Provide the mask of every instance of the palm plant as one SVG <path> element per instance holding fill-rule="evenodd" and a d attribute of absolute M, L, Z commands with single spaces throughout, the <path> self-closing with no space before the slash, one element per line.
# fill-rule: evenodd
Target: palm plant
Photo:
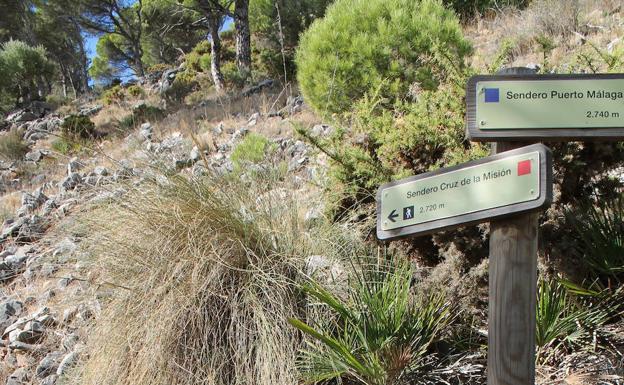
<path fill-rule="evenodd" d="M 543 279 L 539 281 L 536 315 L 536 330 L 537 362 L 546 363 L 550 361 L 561 352 L 572 349 L 586 346 L 592 342 L 597 328 L 610 320 L 618 311 L 619 305 L 614 306 L 608 298 L 600 298 L 600 296 L 592 296 L 590 300 L 584 301 L 580 298 L 573 297 L 560 281 Z"/>
<path fill-rule="evenodd" d="M 575 233 L 581 241 L 580 245 L 578 250 L 591 272 L 590 280 L 596 280 L 604 286 L 610 287 L 614 285 L 621 286 L 624 281 L 624 199 L 620 197 L 616 199 L 606 201 L 599 205 L 582 205 L 580 211 L 567 213 L 568 219 L 572 225 Z"/>
<path fill-rule="evenodd" d="M 410 295 L 410 285 L 412 271 L 407 262 L 392 262 L 381 266 L 360 264 L 354 268 L 353 281 L 346 290 L 345 300 L 312 281 L 303 288 L 307 293 L 329 309 L 333 317 L 331 320 L 310 325 L 298 319 L 291 319 L 290 323 L 304 333 L 311 337 L 299 360 L 300 368 L 308 381 L 313 382 L 339 378 L 352 383 L 372 385 L 389 385 L 404 382 L 408 377 L 418 383 L 418 377 L 426 378 L 432 344 L 440 339 L 441 334 L 453 318 L 447 302 L 442 295 L 436 294 L 413 300 Z"/>

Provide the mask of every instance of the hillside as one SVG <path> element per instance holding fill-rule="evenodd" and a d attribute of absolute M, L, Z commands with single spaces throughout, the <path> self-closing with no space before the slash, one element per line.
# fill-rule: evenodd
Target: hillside
<path fill-rule="evenodd" d="M 486 383 L 489 223 L 384 244 L 375 238 L 375 190 L 382 183 L 487 156 L 491 147 L 464 138 L 465 84 L 470 75 L 493 73 L 507 67 L 529 67 L 541 73 L 623 73 L 624 3 L 613 0 L 538 0 L 462 8 L 455 2 L 421 1 L 418 6 L 399 0 L 364 8 L 362 0 L 305 1 L 299 10 L 287 1 L 250 1 L 249 53 L 242 49 L 239 2 L 189 1 L 181 8 L 168 1 L 111 2 L 122 8 L 115 15 L 137 14 L 120 25 L 102 23 L 96 55 L 88 72 L 78 42 L 87 22 L 101 21 L 95 2 L 73 17 L 62 1 L 33 2 L 34 13 L 7 6 L 7 12 L 38 20 L 34 31 L 51 71 L 21 78 L 19 87 L 0 85 L 1 109 L 6 112 L 0 128 L 0 332 L 0 384 L 63 384 L 479 384 Z M 536 384 L 624 384 L 624 362 L 622 182 L 624 151 L 620 143 L 550 143 L 555 159 L 554 204 L 539 217 Z M 43 26 L 59 20 L 77 20 L 69 56 L 53 55 Z M 8 65 L 10 34 L 24 28 L 0 24 L 0 78 L 21 73 Z M 151 43 L 138 48 L 117 40 L 122 27 L 137 28 Z M 33 96 L 47 75 L 50 93 L 44 98 Z M 120 83 L 121 68 L 131 68 L 133 79 Z M 239 27 L 222 28 L 226 19 Z"/>

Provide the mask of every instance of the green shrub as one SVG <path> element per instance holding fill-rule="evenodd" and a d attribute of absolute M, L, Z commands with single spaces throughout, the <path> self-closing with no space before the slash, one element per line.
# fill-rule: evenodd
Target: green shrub
<path fill-rule="evenodd" d="M 211 50 L 210 41 L 206 40 L 203 40 L 196 45 L 191 52 L 188 53 L 185 58 L 187 66 L 186 68 L 197 72 L 209 72 L 210 70 Z"/>
<path fill-rule="evenodd" d="M 240 172 L 244 170 L 245 166 L 252 164 L 257 164 L 263 161 L 272 147 L 268 139 L 262 135 L 254 133 L 250 133 L 234 148 L 231 157 L 235 172 Z"/>
<path fill-rule="evenodd" d="M 101 99 L 104 105 L 108 105 L 121 102 L 121 101 L 125 100 L 125 94 L 123 89 L 120 85 L 116 85 L 105 91 L 102 95 Z"/>
<path fill-rule="evenodd" d="M 605 324 L 620 312 L 621 306 L 621 299 L 617 302 L 611 301 L 612 295 L 605 296 L 600 294 L 591 301 L 585 301 L 570 294 L 562 284 L 555 280 L 547 280 L 541 279 L 538 285 L 538 292 L 536 316 L 536 331 L 537 361 L 541 363 L 547 363 L 556 358 L 560 358 L 562 352 L 569 352 L 591 346 L 595 337 L 597 329 Z"/>
<path fill-rule="evenodd" d="M 165 97 L 169 100 L 177 102 L 182 102 L 186 96 L 195 90 L 198 86 L 195 74 L 188 70 L 178 73 L 170 88 L 166 90 Z"/>
<path fill-rule="evenodd" d="M 0 136 L 0 158 L 9 161 L 14 161 L 21 160 L 25 154 L 29 151 L 29 146 L 24 142 L 23 137 L 23 132 L 19 130 L 12 130 L 4 135 Z"/>
<path fill-rule="evenodd" d="M 62 138 L 56 138 L 51 144 L 51 148 L 56 152 L 65 155 L 72 153 L 78 152 L 81 148 L 80 143 L 75 141 Z"/>
<path fill-rule="evenodd" d="M 70 98 L 55 94 L 51 94 L 46 96 L 46 103 L 50 104 L 53 108 L 55 110 L 64 105 L 68 104 L 71 100 Z"/>
<path fill-rule="evenodd" d="M 240 72 L 235 62 L 230 61 L 222 65 L 222 73 L 227 84 L 234 87 L 240 88 L 244 86 L 248 78 L 247 75 Z"/>
<path fill-rule="evenodd" d="M 621 195 L 614 199 L 603 199 L 597 204 L 582 204 L 567 212 L 567 218 L 572 227 L 575 236 L 581 241 L 577 248 L 578 254 L 587 273 L 586 279 L 593 281 L 598 280 L 603 287 L 610 287 L 613 283 L 620 287 L 624 282 L 624 199 Z"/>
<path fill-rule="evenodd" d="M 145 72 L 150 73 L 161 72 L 171 68 L 171 65 L 164 63 L 158 63 L 147 68 Z"/>
<path fill-rule="evenodd" d="M 96 133 L 94 123 L 87 116 L 77 115 L 71 115 L 66 117 L 61 126 L 62 132 L 64 137 L 71 140 L 90 139 L 94 138 Z"/>
<path fill-rule="evenodd" d="M 133 85 L 129 87 L 128 87 L 127 91 L 130 96 L 137 98 L 145 95 L 145 93 L 142 87 L 138 85 Z"/>
<path fill-rule="evenodd" d="M 125 129 L 131 129 L 135 128 L 141 124 L 147 122 L 155 122 L 161 120 L 166 115 L 165 111 L 155 106 L 148 105 L 143 103 L 135 107 L 130 115 L 125 116 L 119 123 L 120 128 Z"/>
<path fill-rule="evenodd" d="M 338 296 L 314 282 L 304 287 L 305 291 L 335 315 L 331 321 L 308 324 L 292 318 L 290 323 L 319 343 L 309 343 L 302 353 L 300 365 L 306 381 L 313 383 L 336 379 L 352 384 L 375 385 L 388 385 L 410 383 L 412 379 L 434 380 L 431 362 L 426 358 L 433 353 L 432 344 L 442 339 L 442 334 L 453 319 L 452 312 L 443 296 L 436 295 L 414 298 L 410 296 L 410 283 L 414 274 L 407 261 L 389 261 L 378 266 L 375 258 L 365 258 L 354 266 L 352 286 L 344 288 L 346 295 Z"/>
<path fill-rule="evenodd" d="M 324 113 L 342 113 L 349 110 L 354 101 L 360 100 L 365 94 L 379 93 L 383 103 L 391 105 L 398 101 L 410 99 L 410 88 L 416 85 L 423 90 L 434 90 L 446 74 L 439 71 L 436 61 L 429 59 L 434 51 L 443 52 L 459 67 L 471 49 L 469 42 L 463 37 L 457 17 L 437 0 L 338 0 L 328 8 L 325 17 L 314 22 L 302 37 L 296 56 L 299 83 L 305 98 L 315 109 Z"/>

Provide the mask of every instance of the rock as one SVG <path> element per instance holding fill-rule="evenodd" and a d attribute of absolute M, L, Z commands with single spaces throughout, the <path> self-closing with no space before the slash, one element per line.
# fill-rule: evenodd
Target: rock
<path fill-rule="evenodd" d="M 75 305 L 64 310 L 63 315 L 63 323 L 66 324 L 70 323 L 75 317 L 78 313 L 78 309 Z"/>
<path fill-rule="evenodd" d="M 101 176 L 108 176 L 109 174 L 109 170 L 105 167 L 101 166 L 97 166 L 93 171 L 96 175 Z"/>
<path fill-rule="evenodd" d="M 168 137 L 163 140 L 158 147 L 157 152 L 171 151 L 184 144 L 184 138 L 180 132 L 174 132 Z"/>
<path fill-rule="evenodd" d="M 43 219 L 43 218 L 37 215 L 32 215 L 28 220 L 28 221 L 21 226 L 15 240 L 20 243 L 28 243 L 33 242 L 41 238 L 45 230 L 46 224 Z"/>
<path fill-rule="evenodd" d="M 67 175 L 69 176 L 81 170 L 84 166 L 84 164 L 76 157 L 74 157 L 68 162 L 67 167 Z"/>
<path fill-rule="evenodd" d="M 59 185 L 59 188 L 62 194 L 73 190 L 82 183 L 82 179 L 81 175 L 76 172 L 73 172 L 68 175 Z"/>
<path fill-rule="evenodd" d="M 36 149 L 29 152 L 25 154 L 24 158 L 28 161 L 37 162 L 41 161 L 45 156 L 49 155 L 49 151 L 45 150 Z"/>
<path fill-rule="evenodd" d="M 329 267 L 331 264 L 325 256 L 319 255 L 311 255 L 306 259 L 305 264 L 305 269 L 307 276 L 311 276 L 317 271 L 321 269 Z"/>
<path fill-rule="evenodd" d="M 140 127 L 140 130 L 138 135 L 139 139 L 140 140 L 144 141 L 151 140 L 153 135 L 153 130 L 151 125 L 149 122 L 145 122 L 147 123 L 143 123 Z"/>
<path fill-rule="evenodd" d="M 201 158 L 201 154 L 199 149 L 198 146 L 194 146 L 190 154 L 190 159 L 194 162 L 196 162 L 200 160 Z"/>
<path fill-rule="evenodd" d="M 51 375 L 56 373 L 60 362 L 63 356 L 61 352 L 51 352 L 46 355 L 39 363 L 35 370 L 35 376 L 39 378 L 45 378 Z"/>
<path fill-rule="evenodd" d="M 64 337 L 61 343 L 62 347 L 67 351 L 72 351 L 76 346 L 79 342 L 79 338 L 77 334 L 72 333 Z"/>
<path fill-rule="evenodd" d="M 6 221 L 2 233 L 0 237 L 3 240 L 9 237 L 17 235 L 22 226 L 28 222 L 28 217 L 21 217 L 14 220 L 10 220 Z"/>
<path fill-rule="evenodd" d="M 9 349 L 16 350 L 31 352 L 36 352 L 41 350 L 42 349 L 41 345 L 35 344 L 30 344 L 18 341 L 14 341 L 9 343 Z"/>
<path fill-rule="evenodd" d="M 323 217 L 323 208 L 319 206 L 315 206 L 306 212 L 304 219 L 304 222 L 306 226 L 311 227 L 318 223 L 318 222 L 322 221 Z"/>
<path fill-rule="evenodd" d="M 248 134 L 249 130 L 247 127 L 241 127 L 243 128 L 239 128 L 237 131 L 236 130 L 232 136 L 232 141 L 235 141 L 242 138 Z"/>
<path fill-rule="evenodd" d="M 48 199 L 43 205 L 42 211 L 42 215 L 46 216 L 50 214 L 51 214 L 54 209 L 58 208 L 58 206 L 57 202 L 53 199 Z"/>
<path fill-rule="evenodd" d="M 25 110 L 19 110 L 15 112 L 8 115 L 5 120 L 8 122 L 13 123 L 25 122 L 34 120 L 38 118 L 35 114 L 29 111 Z"/>
<path fill-rule="evenodd" d="M 324 124 L 318 124 L 313 127 L 310 133 L 311 136 L 317 138 L 324 138 L 330 136 L 333 132 L 334 131 L 332 126 Z"/>
<path fill-rule="evenodd" d="M 28 258 L 28 256 L 23 254 L 17 254 L 8 256 L 4 259 L 4 263 L 9 266 L 12 270 L 16 271 L 21 268 Z"/>
<path fill-rule="evenodd" d="M 217 135 L 217 136 L 222 134 L 224 130 L 224 126 L 223 122 L 220 122 L 217 126 L 213 127 L 211 131 L 212 131 L 212 134 Z"/>
<path fill-rule="evenodd" d="M 79 110 L 78 115 L 85 116 L 91 116 L 96 114 L 103 109 L 103 105 L 99 104 L 95 104 L 97 105 L 89 106 L 85 106 L 83 107 Z"/>
<path fill-rule="evenodd" d="M 0 329 L 2 332 L 13 323 L 20 315 L 23 309 L 23 303 L 14 299 L 8 299 L 0 304 Z"/>
<path fill-rule="evenodd" d="M 27 384 L 29 380 L 27 368 L 20 368 L 16 370 L 7 378 L 7 380 L 6 385 L 23 385 Z"/>
<path fill-rule="evenodd" d="M 76 365 L 78 361 L 80 353 L 79 350 L 75 350 L 65 355 L 65 356 L 60 363 L 56 372 L 57 375 L 60 376 L 66 373 L 70 369 Z"/>
<path fill-rule="evenodd" d="M 260 114 L 256 112 L 257 113 L 252 114 L 248 120 L 248 126 L 252 126 L 256 125 L 259 118 L 260 118 Z"/>
<path fill-rule="evenodd" d="M 181 69 L 176 68 L 174 69 L 169 69 L 163 72 L 162 76 L 160 80 L 158 88 L 158 92 L 162 95 L 164 95 L 171 87 L 175 79 L 177 74 L 180 70 Z"/>
<path fill-rule="evenodd" d="M 56 374 L 52 374 L 48 376 L 47 376 L 41 383 L 40 385 L 55 385 L 57 381 L 58 378 Z"/>
<path fill-rule="evenodd" d="M 242 96 L 247 97 L 248 97 L 254 94 L 261 92 L 263 89 L 268 88 L 274 85 L 275 81 L 271 79 L 265 79 L 257 84 L 246 89 L 241 92 Z"/>

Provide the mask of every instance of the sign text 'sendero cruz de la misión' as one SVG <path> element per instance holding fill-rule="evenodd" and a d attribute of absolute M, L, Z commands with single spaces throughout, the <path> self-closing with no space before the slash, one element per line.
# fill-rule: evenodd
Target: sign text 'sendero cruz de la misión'
<path fill-rule="evenodd" d="M 421 232 L 430 232 L 437 229 L 540 207 L 549 199 L 548 193 L 543 187 L 548 172 L 550 151 L 543 145 L 534 145 L 504 153 L 452 168 L 439 170 L 382 186 L 378 193 L 378 235 L 380 239 L 393 238 L 407 232 L 411 235 Z"/>

